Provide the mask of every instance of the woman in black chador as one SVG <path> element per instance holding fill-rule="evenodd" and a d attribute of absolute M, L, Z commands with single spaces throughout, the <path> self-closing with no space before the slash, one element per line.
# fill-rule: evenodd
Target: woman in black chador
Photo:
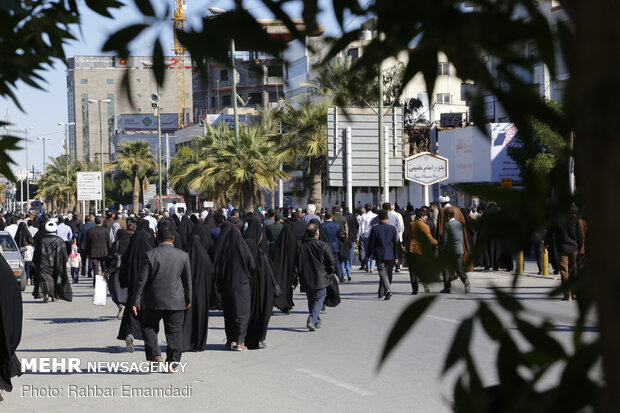
<path fill-rule="evenodd" d="M 250 282 L 251 298 L 251 311 L 245 343 L 249 349 L 261 349 L 266 347 L 265 342 L 268 327 L 272 312 L 274 296 L 273 280 L 274 276 L 267 254 L 267 243 L 262 226 L 259 219 L 254 216 L 249 224 L 244 237 L 256 264 L 256 270 Z"/>
<path fill-rule="evenodd" d="M 137 282 L 147 251 L 155 247 L 155 241 L 149 226 L 148 221 L 144 221 L 139 222 L 130 244 L 122 258 L 122 262 L 119 277 L 120 286 L 127 289 L 127 299 L 126 308 L 131 310 L 132 306 L 140 304 L 131 302 Z M 128 310 L 124 312 L 117 339 L 125 341 L 129 353 L 134 351 L 133 339 L 143 340 L 141 325 L 141 311 L 137 316 Z"/>
<path fill-rule="evenodd" d="M 206 343 L 208 330 L 209 304 L 210 288 L 209 280 L 213 277 L 214 271 L 214 266 L 199 236 L 194 234 L 190 239 L 188 251 L 190 257 L 192 281 L 192 306 L 185 313 L 183 328 L 183 351 L 204 351 Z"/>
<path fill-rule="evenodd" d="M 11 268 L 4 259 L 0 259 L 0 401 L 4 400 L 3 391 L 12 391 L 11 378 L 20 374 L 20 365 L 15 353 L 21 339 L 23 312 L 21 294 L 18 284 Z"/>

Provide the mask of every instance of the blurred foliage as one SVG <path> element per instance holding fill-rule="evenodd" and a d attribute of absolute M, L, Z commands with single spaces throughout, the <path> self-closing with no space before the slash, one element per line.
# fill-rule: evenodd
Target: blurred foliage
<path fill-rule="evenodd" d="M 561 136 L 560 132 L 548 124 L 538 119 L 534 118 L 530 121 L 532 129 L 532 137 L 533 141 L 531 145 L 511 146 L 508 149 L 508 154 L 524 169 L 539 175 L 544 175 L 549 173 L 558 165 L 566 166 L 568 155 L 568 138 Z M 547 105 L 559 116 L 564 117 L 565 114 L 560 103 L 553 101 L 546 101 Z M 516 141 L 521 141 L 520 136 L 518 136 Z"/>
<path fill-rule="evenodd" d="M 569 73 L 574 73 L 574 35 L 570 4 L 562 1 L 570 20 L 555 22 L 554 29 L 537 5 L 547 3 L 528 0 L 473 0 L 465 3 L 459 0 L 412 1 L 394 0 L 369 1 L 361 5 L 358 0 L 334 0 L 331 4 L 343 34 L 332 40 L 324 63 L 328 65 L 351 42 L 359 38 L 362 28 L 349 29 L 345 19 L 375 17 L 376 29 L 383 35 L 370 41 L 360 58 L 351 63 L 349 70 L 358 80 L 347 84 L 347 96 L 367 96 L 366 88 L 375 80 L 377 63 L 405 52 L 409 57 L 402 73 L 402 85 L 421 73 L 430 96 L 434 93 L 439 52 L 445 54 L 461 78 L 476 83 L 470 98 L 473 123 L 485 131 L 483 96 L 488 93 L 494 95 L 516 125 L 525 152 L 522 190 L 509 190 L 487 185 L 460 186 L 465 191 L 498 203 L 500 211 L 481 222 L 481 239 L 472 256 L 480 253 L 480 246 L 493 239 L 504 241 L 515 251 L 529 248 L 539 233 L 565 213 L 573 201 L 562 164 L 567 160 L 566 142 L 575 121 L 544 101 L 520 73 L 533 71 L 533 64 L 545 64 L 554 77 L 557 56 L 561 54 Z M 576 411 L 595 406 L 602 387 L 590 378 L 601 354 L 598 338 L 584 339 L 585 318 L 594 300 L 583 286 L 583 277 L 577 278 L 578 310 L 570 346 L 561 345 L 553 336 L 554 327 L 545 320 L 534 322 L 514 293 L 519 280 L 515 276 L 512 289 L 494 288 L 493 306 L 483 299 L 472 313 L 464 314 L 446 358 L 444 372 L 461 369 L 453 390 L 453 410 L 461 412 L 509 411 L 520 412 Z M 66 25 L 80 21 L 76 1 L 12 0 L 0 9 L 5 25 L 2 34 L 0 95 L 13 96 L 11 87 L 19 80 L 39 84 L 43 80 L 35 72 L 55 59 L 64 60 L 62 45 L 72 37 Z M 208 58 L 229 66 L 230 39 L 234 39 L 239 47 L 279 56 L 286 45 L 279 39 L 269 37 L 241 0 L 235 0 L 235 10 L 221 15 L 203 17 L 202 26 L 176 33 L 205 77 Z M 244 166 L 257 162 L 266 168 L 277 166 L 263 163 L 269 159 L 260 133 L 250 127 L 242 133 L 242 142 L 233 142 L 228 133 L 219 140 L 209 131 L 202 147 L 195 148 L 197 162 L 209 162 L 213 156 L 219 160 L 204 166 L 202 176 L 232 177 L 241 185 L 237 191 L 247 191 L 254 197 L 256 187 L 244 187 L 244 176 L 252 169 Z M 300 0 L 305 27 L 298 29 L 287 10 L 292 0 L 260 0 L 273 16 L 283 22 L 295 38 L 302 40 L 318 28 L 319 0 Z M 134 0 L 147 19 L 122 29 L 111 36 L 103 49 L 127 57 L 129 44 L 151 24 L 170 21 L 169 9 L 157 16 L 149 0 Z M 496 368 L 498 380 L 492 387 L 484 383 L 472 353 L 472 337 L 477 327 L 498 345 Z M 391 331 L 381 357 L 382 363 L 409 330 L 432 305 L 435 297 L 424 297 L 414 301 L 404 310 Z M 314 169 L 320 170 L 320 150 L 320 140 L 307 138 L 300 123 L 282 134 L 290 143 L 291 157 L 300 160 L 304 155 Z M 164 74 L 161 37 L 153 42 L 155 78 L 161 85 Z M 86 6 L 104 15 L 119 3 L 112 0 L 86 0 Z M 202 178 L 197 174 L 191 179 L 177 185 L 194 186 L 206 191 L 215 189 L 216 180 L 195 181 Z M 439 270 L 447 257 L 435 257 L 428 248 L 423 256 L 426 268 Z M 188 151 L 182 150 L 175 161 L 177 165 L 188 165 L 192 160 Z M 270 188 L 276 172 L 271 170 L 260 187 Z M 560 375 L 557 380 L 541 385 L 546 375 Z M 246 148 L 258 157 L 251 162 L 241 150 Z M 525 53 L 526 48 L 536 49 L 536 60 Z M 567 113 L 574 113 L 569 100 L 565 103 Z M 568 79 L 566 89 L 570 91 L 572 78 Z M 291 150 L 298 141 L 299 153 Z M 231 163 L 235 163 L 235 173 L 230 173 Z M 551 174 L 539 173 L 551 167 Z M 291 126 L 299 122 L 291 117 Z"/>

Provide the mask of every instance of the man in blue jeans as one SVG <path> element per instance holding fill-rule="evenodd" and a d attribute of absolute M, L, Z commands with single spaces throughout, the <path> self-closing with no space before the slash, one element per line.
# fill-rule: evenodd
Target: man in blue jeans
<path fill-rule="evenodd" d="M 326 288 L 331 284 L 336 265 L 330 246 L 325 242 L 319 240 L 319 231 L 316 225 L 311 224 L 306 228 L 306 240 L 302 245 L 300 249 L 297 264 L 297 272 L 301 286 L 301 291 L 306 293 L 308 301 L 309 316 L 307 322 L 307 327 L 310 331 L 314 331 L 321 326 L 320 312 L 327 294 Z"/>

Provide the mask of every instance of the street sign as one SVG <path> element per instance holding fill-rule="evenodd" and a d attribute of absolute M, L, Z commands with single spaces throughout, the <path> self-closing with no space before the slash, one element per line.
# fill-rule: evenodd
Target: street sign
<path fill-rule="evenodd" d="M 448 179 L 448 159 L 428 152 L 423 152 L 405 159 L 405 179 L 423 185 L 429 185 Z"/>
<path fill-rule="evenodd" d="M 79 201 L 102 200 L 102 191 L 101 172 L 77 172 L 77 190 L 78 196 L 77 200 Z"/>

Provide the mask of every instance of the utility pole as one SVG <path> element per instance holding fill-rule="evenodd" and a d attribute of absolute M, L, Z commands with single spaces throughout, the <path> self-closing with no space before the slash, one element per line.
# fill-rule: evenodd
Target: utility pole
<path fill-rule="evenodd" d="M 162 165 L 161 130 L 161 115 L 160 111 L 159 88 L 159 84 L 157 84 L 157 104 L 156 108 L 157 112 L 157 122 L 158 144 L 158 164 L 159 174 L 158 178 L 159 184 L 159 192 L 158 190 L 159 197 L 158 208 L 161 212 L 162 204 Z"/>
<path fill-rule="evenodd" d="M 25 134 L 25 139 L 26 161 L 26 168 L 27 174 L 26 178 L 27 204 L 27 211 L 31 210 L 30 209 L 30 191 L 29 186 L 30 180 L 28 170 L 29 172 L 28 139 L 28 130 L 30 130 L 34 128 L 32 127 L 28 127 L 24 128 L 20 128 Z M 33 168 L 33 179 L 34 177 L 34 166 Z"/>
<path fill-rule="evenodd" d="M 232 93 L 234 116 L 235 134 L 235 138 L 238 143 L 239 137 L 238 112 L 237 100 L 236 79 L 235 58 L 234 53 L 235 55 L 235 43 L 234 38 L 231 38 L 231 53 L 232 75 Z"/>

